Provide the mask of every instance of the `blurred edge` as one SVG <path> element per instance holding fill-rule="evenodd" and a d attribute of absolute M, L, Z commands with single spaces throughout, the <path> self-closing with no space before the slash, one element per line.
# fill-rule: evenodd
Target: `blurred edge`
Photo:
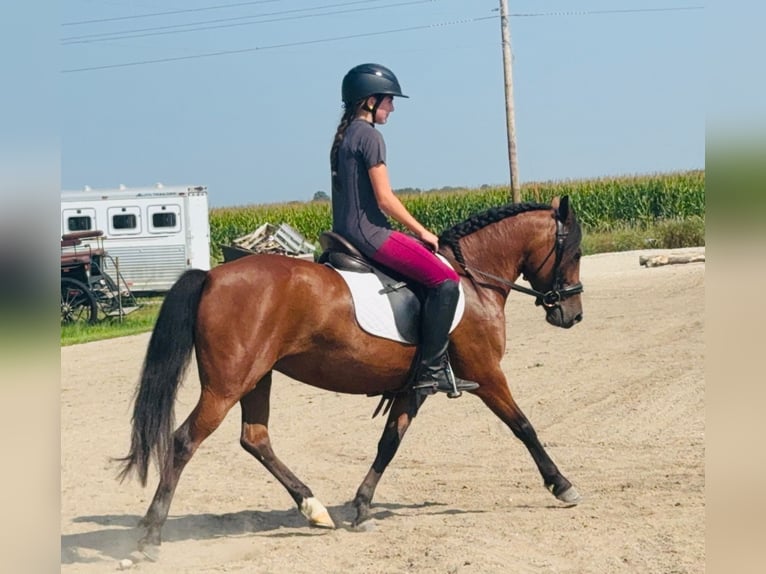
<path fill-rule="evenodd" d="M 763 325 L 766 314 L 760 300 L 766 286 L 766 226 L 763 219 L 766 202 L 766 107 L 762 96 L 766 88 L 766 76 L 753 72 L 762 67 L 761 56 L 766 52 L 766 38 L 762 33 L 766 4 L 749 0 L 714 1 L 706 5 L 706 77 L 700 79 L 699 88 L 707 97 L 706 170 L 706 517 L 706 571 L 744 574 L 763 571 L 762 545 L 766 532 L 763 517 L 766 506 L 766 493 L 763 487 L 766 456 L 762 441 L 766 428 L 761 411 L 766 397 L 766 378 L 761 360 L 765 355 Z"/>
<path fill-rule="evenodd" d="M 3 3 L 0 9 L 0 51 L 4 54 L 0 66 L 3 88 L 0 92 L 0 200 L 0 271 L 0 430 L 0 447 L 4 456 L 0 505 L 6 512 L 0 544 L 4 572 L 51 572 L 59 570 L 60 557 L 59 522 L 60 518 L 59 355 L 55 306 L 57 239 L 59 168 L 57 67 L 58 3 L 31 1 L 21 3 Z"/>
<path fill-rule="evenodd" d="M 763 322 L 766 316 L 762 302 L 766 281 L 766 226 L 763 219 L 766 202 L 766 138 L 764 132 L 753 134 L 751 126 L 734 137 L 727 133 L 709 133 L 706 162 L 706 366 L 706 557 L 708 572 L 759 572 L 762 567 L 760 549 L 765 529 L 762 517 L 766 508 L 763 475 L 766 463 L 762 441 L 764 427 L 762 410 L 766 399 L 766 377 L 761 360 L 766 352 Z"/>

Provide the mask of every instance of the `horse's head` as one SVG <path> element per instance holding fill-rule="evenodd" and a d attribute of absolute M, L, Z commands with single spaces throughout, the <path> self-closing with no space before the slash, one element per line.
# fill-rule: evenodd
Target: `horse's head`
<path fill-rule="evenodd" d="M 441 243 L 451 248 L 456 262 L 476 285 L 502 293 L 505 299 L 512 290 L 535 296 L 537 304 L 544 306 L 547 322 L 568 329 L 582 319 L 581 293 L 583 289 L 579 279 L 581 230 L 567 196 L 560 199 L 554 198 L 550 206 L 537 203 L 511 203 L 481 212 L 443 232 L 440 238 Z M 530 282 L 532 290 L 513 282 L 520 274 Z"/>
<path fill-rule="evenodd" d="M 555 197 L 551 204 L 553 218 L 555 222 L 555 235 L 541 244 L 542 246 L 528 258 L 523 273 L 534 289 L 543 294 L 537 298 L 536 304 L 545 308 L 547 322 L 555 326 L 569 328 L 582 320 L 582 308 L 581 293 L 583 289 L 579 279 L 581 251 L 580 245 L 582 234 L 573 209 L 570 205 L 568 196 L 564 196 L 560 199 Z"/>

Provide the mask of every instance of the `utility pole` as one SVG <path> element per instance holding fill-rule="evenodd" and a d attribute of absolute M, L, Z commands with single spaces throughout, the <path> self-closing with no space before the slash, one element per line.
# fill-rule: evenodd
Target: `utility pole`
<path fill-rule="evenodd" d="M 513 93 L 512 59 L 507 0 L 500 0 L 500 14 L 504 70 L 504 78 L 506 113 L 508 149 L 511 189 L 511 199 L 515 204 L 521 201 L 517 161 L 514 106 Z"/>

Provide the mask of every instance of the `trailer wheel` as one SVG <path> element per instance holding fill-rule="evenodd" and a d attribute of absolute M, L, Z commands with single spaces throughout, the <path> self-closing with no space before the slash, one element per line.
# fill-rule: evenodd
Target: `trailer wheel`
<path fill-rule="evenodd" d="M 98 305 L 94 295 L 83 283 L 75 279 L 67 278 L 61 278 L 61 324 L 72 324 L 79 323 L 92 324 L 96 322 L 98 317 Z"/>

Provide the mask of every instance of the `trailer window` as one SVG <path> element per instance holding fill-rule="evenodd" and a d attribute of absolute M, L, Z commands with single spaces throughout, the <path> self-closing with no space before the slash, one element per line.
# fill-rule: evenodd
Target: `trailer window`
<path fill-rule="evenodd" d="M 67 228 L 70 232 L 79 231 L 87 231 L 93 229 L 91 216 L 75 216 L 67 218 Z"/>
<path fill-rule="evenodd" d="M 112 225 L 114 229 L 123 230 L 129 230 L 137 228 L 137 217 L 133 214 L 121 214 L 119 215 L 114 215 L 112 219 Z"/>
<path fill-rule="evenodd" d="M 140 234 L 142 230 L 141 215 L 141 210 L 139 206 L 126 206 L 124 207 L 112 207 L 107 209 L 108 225 L 108 232 L 109 236 L 119 236 L 136 235 Z"/>
<path fill-rule="evenodd" d="M 159 213 L 154 213 L 152 216 L 152 223 L 153 227 L 158 228 L 175 228 L 177 224 L 176 214 L 171 212 L 163 212 Z"/>
<path fill-rule="evenodd" d="M 164 235 L 175 234 L 181 232 L 182 219 L 181 216 L 181 206 L 177 204 L 168 204 L 151 205 L 147 207 L 147 211 L 149 226 L 148 231 L 153 234 Z"/>

